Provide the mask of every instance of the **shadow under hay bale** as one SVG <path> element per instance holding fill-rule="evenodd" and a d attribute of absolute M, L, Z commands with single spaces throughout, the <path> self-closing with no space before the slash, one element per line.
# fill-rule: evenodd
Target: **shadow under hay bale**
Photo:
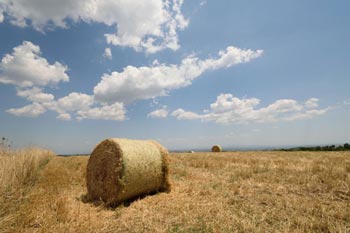
<path fill-rule="evenodd" d="M 219 145 L 214 145 L 212 148 L 212 152 L 222 152 L 222 147 Z"/>
<path fill-rule="evenodd" d="M 154 141 L 149 141 L 133 140 L 112 138 L 104 140 L 96 146 L 91 155 L 88 162 L 86 178 L 88 194 L 86 198 L 90 201 L 103 201 L 106 205 L 115 206 L 125 201 L 133 199 L 157 192 L 170 192 L 170 186 L 168 174 L 168 151 L 158 143 Z"/>

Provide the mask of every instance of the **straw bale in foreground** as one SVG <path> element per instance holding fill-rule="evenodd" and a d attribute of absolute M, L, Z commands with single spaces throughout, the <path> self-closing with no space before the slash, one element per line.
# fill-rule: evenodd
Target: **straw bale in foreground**
<path fill-rule="evenodd" d="M 86 178 L 87 182 L 88 195 L 87 196 L 89 200 L 103 200 L 107 205 L 118 204 L 126 200 L 146 194 L 157 192 L 170 192 L 170 185 L 168 175 L 168 151 L 158 143 L 154 141 L 147 141 L 112 138 L 103 141 L 96 146 L 91 155 L 88 162 Z"/>

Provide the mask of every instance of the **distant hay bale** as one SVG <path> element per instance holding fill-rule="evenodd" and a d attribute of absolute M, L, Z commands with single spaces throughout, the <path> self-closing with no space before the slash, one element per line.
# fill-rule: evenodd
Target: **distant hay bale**
<path fill-rule="evenodd" d="M 214 145 L 212 148 L 212 152 L 222 152 L 222 147 L 219 145 Z"/>
<path fill-rule="evenodd" d="M 113 205 L 118 204 L 126 200 L 150 193 L 159 192 L 170 192 L 170 185 L 168 175 L 168 151 L 158 143 L 154 141 L 128 140 L 128 139 L 111 138 L 103 141 L 96 146 L 91 155 L 88 161 L 86 179 L 88 192 L 87 196 L 88 200 L 102 200 L 108 205 Z"/>
<path fill-rule="evenodd" d="M 196 153 L 192 150 L 191 150 L 189 151 L 187 152 L 189 153 Z"/>

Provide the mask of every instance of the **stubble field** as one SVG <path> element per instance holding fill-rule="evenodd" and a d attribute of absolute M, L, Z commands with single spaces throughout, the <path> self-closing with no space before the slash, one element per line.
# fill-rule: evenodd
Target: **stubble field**
<path fill-rule="evenodd" d="M 170 194 L 162 193 L 146 197 L 111 209 L 82 202 L 83 197 L 86 192 L 85 175 L 88 156 L 62 157 L 48 153 L 37 158 L 34 154 L 29 162 L 14 162 L 21 157 L 7 154 L 0 155 L 0 232 L 164 232 L 350 232 L 350 152 L 269 152 L 254 151 L 250 152 L 196 153 L 190 154 L 184 153 L 172 154 L 170 163 L 172 190 Z M 31 164 L 31 171 L 24 169 Z"/>

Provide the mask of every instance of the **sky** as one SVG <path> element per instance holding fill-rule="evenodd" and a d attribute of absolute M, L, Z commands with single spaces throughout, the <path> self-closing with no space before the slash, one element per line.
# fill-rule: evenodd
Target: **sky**
<path fill-rule="evenodd" d="M 213 144 L 220 144 L 225 149 L 280 147 L 303 145 L 341 144 L 350 141 L 350 42 L 349 15 L 350 2 L 346 0 L 287 0 L 283 1 L 271 0 L 260 1 L 228 0 L 151 0 L 147 1 L 131 0 L 0 0 L 0 136 L 8 138 L 14 147 L 41 146 L 62 154 L 88 153 L 102 140 L 112 137 L 156 140 L 171 150 L 210 149 Z"/>

